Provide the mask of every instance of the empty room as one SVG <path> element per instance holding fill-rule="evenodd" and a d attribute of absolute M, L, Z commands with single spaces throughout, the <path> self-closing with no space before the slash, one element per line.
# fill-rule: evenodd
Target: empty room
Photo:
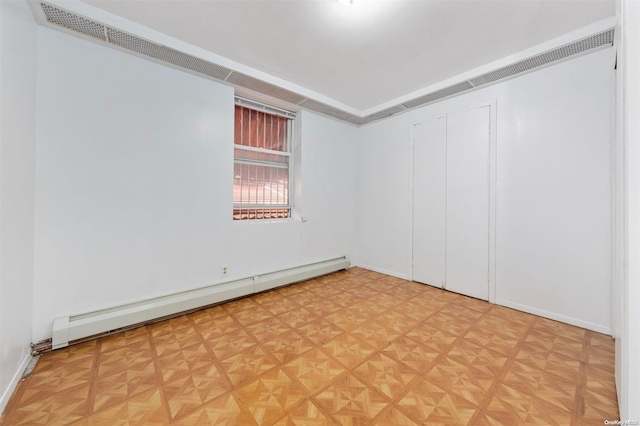
<path fill-rule="evenodd" d="M 640 2 L 631 0 L 1 0 L 0 13 L 0 425 L 519 425 L 640 424 Z"/>

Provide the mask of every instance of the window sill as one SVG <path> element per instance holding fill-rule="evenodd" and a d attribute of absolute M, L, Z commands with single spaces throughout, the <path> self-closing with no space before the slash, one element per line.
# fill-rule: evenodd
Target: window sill
<path fill-rule="evenodd" d="M 286 223 L 301 222 L 303 221 L 299 219 L 289 218 L 283 218 L 281 219 L 261 219 L 239 220 L 232 220 L 233 223 L 239 223 L 237 224 L 244 223 L 258 224 L 275 223 Z"/>

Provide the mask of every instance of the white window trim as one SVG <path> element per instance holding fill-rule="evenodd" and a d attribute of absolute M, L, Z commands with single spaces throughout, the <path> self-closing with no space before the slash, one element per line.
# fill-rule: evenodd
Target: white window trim
<path fill-rule="evenodd" d="M 292 221 L 293 211 L 293 181 L 294 177 L 293 152 L 294 146 L 293 141 L 295 113 L 278 108 L 242 97 L 235 96 L 235 104 L 246 108 L 258 111 L 287 118 L 287 145 L 288 151 L 278 151 L 262 148 L 250 147 L 234 144 L 234 150 L 237 149 L 246 151 L 263 153 L 288 157 L 289 159 L 287 166 L 277 163 L 255 160 L 237 160 L 234 153 L 234 163 L 245 164 L 257 164 L 272 167 L 288 168 L 288 205 L 283 205 L 244 204 L 240 205 L 233 204 L 233 210 L 252 209 L 250 210 L 271 209 L 289 209 L 289 217 L 285 218 L 273 218 L 242 220 L 233 220 L 233 222 L 239 222 L 256 223 Z"/>
<path fill-rule="evenodd" d="M 268 105 L 260 102 L 237 96 L 235 98 L 235 104 L 243 107 L 270 114 L 275 115 L 281 116 L 292 120 L 295 119 L 296 115 L 294 112 L 289 111 Z"/>

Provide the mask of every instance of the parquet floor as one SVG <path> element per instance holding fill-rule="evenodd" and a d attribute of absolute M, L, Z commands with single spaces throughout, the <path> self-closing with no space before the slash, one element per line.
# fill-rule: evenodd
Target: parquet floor
<path fill-rule="evenodd" d="M 618 420 L 614 375 L 614 346 L 611 337 L 363 269 L 353 269 L 254 296 L 142 328 L 44 354 L 29 377 L 20 383 L 1 421 L 7 425 L 73 424 L 78 425 L 160 424 L 193 425 L 432 425 L 603 424 L 604 419 Z"/>

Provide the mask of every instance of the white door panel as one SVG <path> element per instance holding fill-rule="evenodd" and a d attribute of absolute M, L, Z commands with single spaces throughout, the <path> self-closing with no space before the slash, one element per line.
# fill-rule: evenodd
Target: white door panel
<path fill-rule="evenodd" d="M 413 280 L 478 298 L 488 301 L 489 289 L 489 145 L 490 108 L 489 106 L 425 122 L 414 127 L 414 144 L 413 245 Z"/>
<path fill-rule="evenodd" d="M 488 301 L 489 233 L 489 135 L 490 111 L 489 106 L 449 116 L 447 120 L 446 192 L 446 289 Z"/>
<path fill-rule="evenodd" d="M 414 126 L 414 161 L 413 168 L 414 172 L 413 253 L 413 280 L 419 282 L 435 286 L 442 287 L 445 281 L 445 201 L 446 187 L 445 183 L 446 175 L 446 118 L 442 117 Z"/>

